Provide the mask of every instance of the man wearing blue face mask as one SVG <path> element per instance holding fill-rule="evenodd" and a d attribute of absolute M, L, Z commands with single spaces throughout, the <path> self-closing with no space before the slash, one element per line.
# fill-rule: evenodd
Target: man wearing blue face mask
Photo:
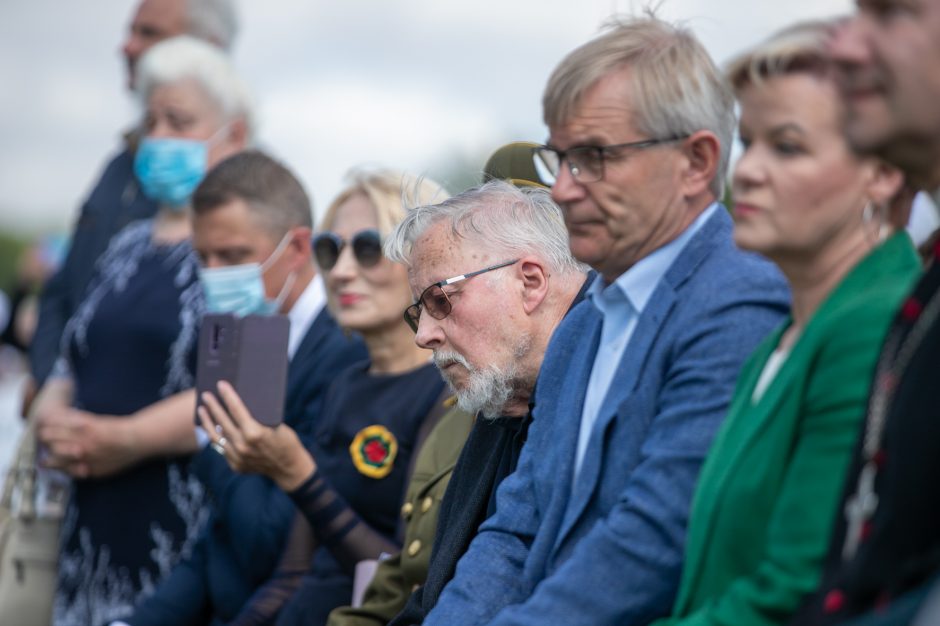
<path fill-rule="evenodd" d="M 280 313 L 290 318 L 288 382 L 284 421 L 304 437 L 318 414 L 325 389 L 335 375 L 354 362 L 367 357 L 360 341 L 345 338 L 324 306 L 326 298 L 322 278 L 317 274 L 310 247 L 311 219 L 309 200 L 295 177 L 281 165 L 260 152 L 248 151 L 227 159 L 208 174 L 193 196 L 193 244 L 203 267 L 199 276 L 206 294 L 208 311 L 239 314 Z M 135 626 L 192 623 L 207 615 L 224 623 L 234 617 L 257 584 L 271 574 L 287 534 L 293 508 L 292 500 L 269 479 L 257 474 L 236 475 L 216 450 L 205 446 L 193 461 L 192 470 L 206 485 L 214 498 L 213 518 L 196 543 L 192 556 L 179 564 L 152 597 L 141 604 L 126 622 Z"/>
<path fill-rule="evenodd" d="M 239 316 L 254 314 L 267 315 L 281 310 L 297 279 L 296 273 L 289 274 L 283 286 L 273 298 L 268 299 L 263 278 L 265 273 L 277 262 L 292 241 L 292 232 L 287 232 L 264 262 L 253 262 L 204 268 L 199 276 L 205 291 L 207 311 L 213 313 L 232 313 Z"/>

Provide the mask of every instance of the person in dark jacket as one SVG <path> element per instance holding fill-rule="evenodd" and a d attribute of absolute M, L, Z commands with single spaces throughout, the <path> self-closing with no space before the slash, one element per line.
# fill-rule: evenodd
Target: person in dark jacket
<path fill-rule="evenodd" d="M 457 396 L 460 408 L 479 415 L 456 465 L 442 504 L 426 583 L 411 596 L 402 612 L 390 622 L 395 625 L 420 623 L 434 605 L 480 525 L 495 509 L 495 492 L 502 479 L 514 471 L 528 430 L 530 405 L 545 349 L 558 323 L 585 292 L 587 268 L 571 257 L 561 212 L 544 189 L 520 189 L 497 179 L 439 204 L 413 209 L 387 244 L 388 256 L 407 265 L 416 302 L 406 312 L 406 318 L 415 330 L 417 344 L 433 349 L 435 361 Z M 482 332 L 491 310 L 501 310 L 505 323 Z"/>
<path fill-rule="evenodd" d="M 934 245 L 927 270 L 897 312 L 879 356 L 871 386 L 868 406 L 839 504 L 821 584 L 790 623 L 808 626 L 835 624 L 878 626 L 910 623 L 940 571 L 940 505 L 934 495 L 940 474 L 940 406 L 935 389 L 940 359 L 940 248 Z M 914 186 L 935 192 L 940 185 L 940 109 L 936 105 L 940 90 L 936 69 L 940 58 L 940 0 L 887 0 L 883 2 L 858 2 L 859 12 L 836 28 L 829 46 L 847 111 L 843 128 L 852 147 L 861 154 L 878 156 L 900 168 Z M 930 624 L 937 624 L 936 615 L 923 617 Z"/>
<path fill-rule="evenodd" d="M 33 393 L 44 383 L 60 353 L 60 340 L 65 326 L 82 300 L 98 259 L 106 249 L 113 236 L 132 221 L 154 217 L 159 205 L 143 193 L 133 171 L 134 156 L 140 137 L 136 130 L 124 135 L 122 149 L 108 162 L 82 207 L 72 235 L 69 251 L 63 264 L 44 286 L 40 299 L 37 326 L 30 349 L 31 380 L 27 387 L 26 407 L 30 403 Z M 134 89 L 137 60 L 154 44 L 177 35 L 188 34 L 229 50 L 236 34 L 237 23 L 233 2 L 229 0 L 141 0 L 136 9 L 122 47 L 127 69 L 127 86 Z"/>
<path fill-rule="evenodd" d="M 404 609 L 414 590 L 424 584 L 427 577 L 431 550 L 437 529 L 440 509 L 454 469 L 476 420 L 474 415 L 456 409 L 432 431 L 418 458 L 401 514 L 404 527 L 404 548 L 400 553 L 380 562 L 364 593 L 361 605 L 341 607 L 330 613 L 328 626 L 383 626 Z M 497 149 L 485 163 L 482 183 L 499 178 L 521 188 L 544 188 L 533 158 L 537 144 L 526 142 L 512 142 Z M 505 421 L 493 420 L 490 428 L 479 426 L 476 431 L 501 432 L 503 424 L 521 432 L 512 438 L 516 454 L 525 440 L 526 420 L 510 419 Z M 487 481 L 488 488 L 495 488 L 501 477 Z M 467 455 L 479 459 L 481 450 Z M 483 447 L 483 456 L 490 454 Z"/>
<path fill-rule="evenodd" d="M 310 202 L 299 181 L 288 169 L 261 152 L 249 151 L 224 161 L 207 176 L 194 195 L 194 246 L 204 267 L 208 305 L 217 312 L 227 311 L 235 302 L 242 308 L 248 300 L 242 292 L 230 292 L 223 301 L 212 280 L 214 268 L 248 267 L 279 255 L 282 241 L 299 252 L 293 266 L 262 272 L 264 291 L 273 300 L 288 286 L 279 308 L 290 320 L 288 377 L 284 413 L 286 423 L 299 432 L 309 432 L 322 407 L 326 389 L 340 372 L 367 356 L 361 340 L 345 336 L 325 306 L 326 296 L 322 278 L 316 271 L 309 245 L 312 223 Z M 190 557 L 178 564 L 153 596 L 141 603 L 127 622 L 133 626 L 174 625 L 226 622 L 235 616 L 256 587 L 274 571 L 295 509 L 287 495 L 265 476 L 236 474 L 216 451 L 206 445 L 195 457 L 190 470 L 206 485 L 213 502 L 213 513 Z"/>

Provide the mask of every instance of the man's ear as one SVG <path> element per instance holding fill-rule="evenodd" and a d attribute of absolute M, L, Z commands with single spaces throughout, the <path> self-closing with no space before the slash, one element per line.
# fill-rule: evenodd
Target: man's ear
<path fill-rule="evenodd" d="M 523 308 L 526 314 L 531 315 L 541 304 L 547 296 L 548 290 L 548 271 L 543 261 L 535 257 L 525 257 L 519 261 L 519 274 L 522 280 L 522 286 Z"/>
<path fill-rule="evenodd" d="M 303 226 L 291 229 L 291 237 L 285 250 L 285 254 L 289 255 L 290 259 L 289 263 L 292 270 L 297 270 L 312 261 L 312 249 L 310 244 L 312 231 L 309 227 Z"/>
<path fill-rule="evenodd" d="M 683 150 L 688 160 L 688 165 L 683 175 L 683 184 L 686 197 L 692 197 L 708 191 L 719 167 L 721 152 L 720 141 L 712 131 L 700 130 L 692 134 L 683 141 Z"/>

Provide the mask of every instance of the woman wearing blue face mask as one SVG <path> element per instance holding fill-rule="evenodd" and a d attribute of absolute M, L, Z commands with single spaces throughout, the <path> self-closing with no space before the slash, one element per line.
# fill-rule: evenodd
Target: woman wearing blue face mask
<path fill-rule="evenodd" d="M 124 617 L 167 574 L 180 555 L 188 551 L 207 515 L 201 486 L 186 473 L 186 455 L 197 447 L 192 430 L 194 345 L 203 308 L 203 292 L 198 280 L 199 265 L 190 245 L 189 197 L 210 167 L 246 147 L 250 119 L 249 100 L 226 55 L 208 44 L 181 36 L 153 46 L 139 62 L 137 90 L 144 105 L 143 138 L 135 156 L 135 172 L 145 193 L 160 205 L 155 218 L 130 224 L 116 236 L 99 263 L 82 304 L 66 327 L 60 361 L 36 404 L 39 437 L 46 450 L 45 466 L 65 471 L 73 480 L 63 531 L 54 624 L 100 624 Z"/>
<path fill-rule="evenodd" d="M 413 302 L 405 268 L 384 258 L 381 239 L 403 218 L 402 193 L 416 196 L 415 203 L 424 204 L 445 200 L 445 194 L 435 183 L 389 172 L 359 174 L 331 205 L 313 242 L 314 255 L 325 282 L 329 309 L 340 326 L 361 335 L 371 358 L 339 374 L 327 391 L 321 413 L 316 416 L 310 438 L 283 424 L 273 429 L 257 424 L 230 387 L 220 383 L 219 395 L 231 412 L 226 412 L 212 394 L 204 394 L 200 418 L 215 447 L 236 471 L 263 474 L 289 493 L 299 511 L 277 572 L 252 595 L 229 625 L 255 624 L 324 624 L 331 609 L 350 602 L 353 569 L 358 561 L 399 551 L 396 532 L 404 489 L 421 440 L 446 410 L 443 400 L 449 395 L 429 351 L 416 347 L 413 333 L 397 312 Z"/>

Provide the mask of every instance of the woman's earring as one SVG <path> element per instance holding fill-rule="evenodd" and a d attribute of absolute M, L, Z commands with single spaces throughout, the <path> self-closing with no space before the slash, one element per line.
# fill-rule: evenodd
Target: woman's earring
<path fill-rule="evenodd" d="M 867 237 L 874 245 L 886 239 L 890 232 L 887 222 L 887 217 L 889 209 L 888 203 L 879 203 L 877 204 L 872 201 L 868 201 L 863 210 L 863 228 L 865 229 Z M 870 234 L 874 232 L 874 237 Z"/>

